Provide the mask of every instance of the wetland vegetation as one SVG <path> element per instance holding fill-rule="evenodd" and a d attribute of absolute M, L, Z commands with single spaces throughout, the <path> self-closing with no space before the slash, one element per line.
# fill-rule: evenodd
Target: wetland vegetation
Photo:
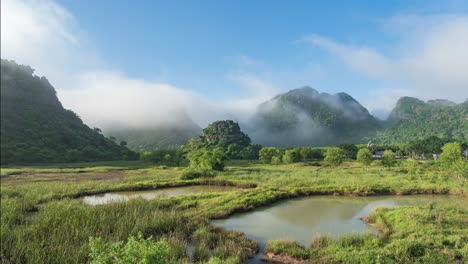
<path fill-rule="evenodd" d="M 183 180 L 184 168 L 159 166 L 136 161 L 121 163 L 68 165 L 59 167 L 13 167 L 2 169 L 1 186 L 1 219 L 2 263 L 81 263 L 91 261 L 95 263 L 108 263 L 129 258 L 125 254 L 137 248 L 142 252 L 147 252 L 149 260 L 154 252 L 162 249 L 163 263 L 197 262 L 202 263 L 241 263 L 257 253 L 258 243 L 239 232 L 224 230 L 211 224 L 211 219 L 223 219 L 240 212 L 250 211 L 291 198 L 318 195 L 352 196 L 438 194 L 457 197 L 428 204 L 375 210 L 365 220 L 383 235 L 356 234 L 340 237 L 316 236 L 306 245 L 290 241 L 269 241 L 264 249 L 267 257 L 288 263 L 289 258 L 325 263 L 397 263 L 407 262 L 438 263 L 448 262 L 463 263 L 467 258 L 468 240 L 465 178 L 455 177 L 442 168 L 426 163 L 418 165 L 417 173 L 410 173 L 402 166 L 386 168 L 375 162 L 369 166 L 349 160 L 337 166 L 329 166 L 321 161 L 274 165 L 251 161 L 229 161 L 223 171 L 211 177 Z M 78 199 L 87 195 L 119 191 L 148 190 L 191 185 L 215 185 L 240 187 L 228 192 L 212 192 L 152 199 L 132 199 L 128 201 L 91 206 Z M 322 210 L 318 210 L 307 214 L 320 214 Z"/>

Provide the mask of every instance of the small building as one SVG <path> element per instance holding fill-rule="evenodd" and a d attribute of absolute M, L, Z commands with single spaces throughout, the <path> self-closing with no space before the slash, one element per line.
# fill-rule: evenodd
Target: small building
<path fill-rule="evenodd" d="M 384 154 L 384 150 L 375 150 L 374 152 L 373 150 L 372 157 L 378 159 L 382 158 L 383 154 Z"/>

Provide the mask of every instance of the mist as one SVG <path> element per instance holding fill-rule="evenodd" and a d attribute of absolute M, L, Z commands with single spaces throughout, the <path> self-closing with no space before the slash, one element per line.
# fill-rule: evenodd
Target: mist
<path fill-rule="evenodd" d="M 77 113 L 88 126 L 101 128 L 104 132 L 113 130 L 170 127 L 182 127 L 191 122 L 202 128 L 215 120 L 231 119 L 240 123 L 256 142 L 274 142 L 270 131 L 264 131 L 255 124 L 255 114 L 258 105 L 279 93 L 294 88 L 274 78 L 291 70 L 287 80 L 309 80 L 315 85 L 314 80 L 320 80 L 321 74 L 313 74 L 314 81 L 306 78 L 312 71 L 297 69 L 273 70 L 267 66 L 261 72 L 267 73 L 250 72 L 251 68 L 244 65 L 258 64 L 251 58 L 243 55 L 244 67 L 225 73 L 228 81 L 237 82 L 239 89 L 249 89 L 249 94 L 232 98 L 215 98 L 195 92 L 199 87 L 180 87 L 156 75 L 151 81 L 130 76 L 104 59 L 72 14 L 58 3 L 52 0 L 36 2 L 3 0 L 1 13 L 1 35 L 2 57 L 35 67 L 37 75 L 44 75 L 57 90 L 57 94 L 64 107 Z M 359 98 L 378 118 L 386 117 L 400 96 L 414 96 L 425 100 L 439 98 L 453 99 L 456 103 L 467 98 L 467 74 L 468 18 L 464 16 L 397 16 L 389 19 L 385 26 L 399 36 L 398 46 L 408 47 L 404 51 L 396 50 L 390 56 L 372 47 L 351 45 L 338 42 L 325 36 L 313 35 L 302 37 L 301 43 L 317 47 L 326 51 L 359 74 L 380 80 L 387 85 L 377 87 Z M 329 136 L 328 131 L 314 123 L 307 115 L 297 110 L 298 127 L 293 131 L 273 136 L 295 144 L 306 141 L 319 144 Z M 350 118 L 361 118 L 369 112 L 356 103 L 354 110 L 344 113 Z M 330 104 L 339 109 L 342 105 L 331 96 Z M 314 62 L 321 73 L 328 71 L 324 65 Z M 309 65 L 314 61 L 305 61 L 304 65 Z M 201 62 L 192 62 L 195 68 Z M 329 73 L 328 78 L 337 78 Z M 345 91 L 354 88 L 342 87 Z M 319 87 L 324 90 L 330 87 Z"/>

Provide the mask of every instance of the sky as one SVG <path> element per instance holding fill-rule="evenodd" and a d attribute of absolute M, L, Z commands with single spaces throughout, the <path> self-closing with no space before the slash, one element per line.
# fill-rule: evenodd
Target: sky
<path fill-rule="evenodd" d="M 376 116 L 386 118 L 400 96 L 414 96 L 425 100 L 439 98 L 462 102 L 468 98 L 468 1 L 455 0 L 437 1 L 422 0 L 388 1 L 286 1 L 270 0 L 243 1 L 173 0 L 169 1 L 15 0 L 1 0 L 1 57 L 32 66 L 38 75 L 45 75 L 55 88 L 64 106 L 73 110 L 91 125 L 102 127 L 155 125 L 178 121 L 177 116 L 187 113 L 201 126 L 220 118 L 245 119 L 254 112 L 255 106 L 279 93 L 303 86 L 310 86 L 321 92 L 335 93 L 344 91 L 356 98 Z"/>

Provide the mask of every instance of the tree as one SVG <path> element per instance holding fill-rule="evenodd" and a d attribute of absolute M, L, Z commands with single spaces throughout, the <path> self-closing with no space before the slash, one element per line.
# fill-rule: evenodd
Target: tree
<path fill-rule="evenodd" d="M 207 149 L 203 148 L 202 149 L 196 150 L 189 152 L 187 156 L 190 162 L 190 167 L 195 169 L 204 170 L 215 170 L 222 171 L 224 168 L 224 162 L 226 158 L 224 151 L 220 148 L 216 148 L 212 150 Z"/>
<path fill-rule="evenodd" d="M 281 158 L 277 156 L 273 156 L 271 160 L 271 164 L 276 165 L 282 164 L 281 163 Z"/>
<path fill-rule="evenodd" d="M 382 161 L 381 161 L 383 166 L 388 167 L 392 167 L 396 165 L 397 161 L 396 161 L 394 152 L 390 150 L 385 150 L 383 155 L 382 157 Z"/>
<path fill-rule="evenodd" d="M 346 158 L 351 159 L 356 159 L 357 151 L 358 153 L 358 148 L 353 144 L 342 144 L 337 146 L 337 147 L 341 148 L 344 152 Z"/>
<path fill-rule="evenodd" d="M 449 143 L 445 144 L 442 148 L 442 154 L 441 154 L 439 159 L 441 164 L 446 167 L 449 167 L 456 162 L 461 159 L 462 159 L 462 147 L 460 143 L 458 142 L 452 142 L 454 143 Z"/>
<path fill-rule="evenodd" d="M 271 163 L 273 157 L 277 157 L 279 161 L 280 159 L 281 161 L 281 151 L 279 148 L 275 147 L 262 147 L 259 152 L 259 159 L 264 163 Z"/>
<path fill-rule="evenodd" d="M 357 161 L 361 163 L 366 166 L 371 164 L 373 160 L 371 151 L 370 150 L 366 148 L 361 148 L 363 149 L 359 149 L 359 150 L 357 153 Z"/>
<path fill-rule="evenodd" d="M 287 150 L 286 150 L 282 158 L 282 161 L 287 164 L 292 163 L 298 162 L 300 159 L 300 155 L 298 150 L 296 149 L 289 149 Z"/>
<path fill-rule="evenodd" d="M 304 161 L 312 159 L 312 148 L 308 147 L 298 147 L 300 148 L 296 148 L 302 161 Z"/>
<path fill-rule="evenodd" d="M 242 132 L 240 128 L 238 123 L 231 120 L 220 120 L 212 123 L 202 130 L 200 137 L 201 142 L 204 147 L 221 147 L 226 148 L 232 144 L 236 144 L 241 147 L 246 147 L 250 145 L 251 141 L 248 135 Z"/>
<path fill-rule="evenodd" d="M 332 147 L 327 149 L 324 160 L 332 165 L 338 165 L 342 163 L 344 159 L 345 155 L 343 149 L 336 147 Z"/>
<path fill-rule="evenodd" d="M 408 173 L 413 174 L 417 173 L 419 168 L 419 162 L 416 160 L 412 158 L 408 158 L 407 160 L 406 158 L 404 165 L 405 167 L 408 171 Z"/>

